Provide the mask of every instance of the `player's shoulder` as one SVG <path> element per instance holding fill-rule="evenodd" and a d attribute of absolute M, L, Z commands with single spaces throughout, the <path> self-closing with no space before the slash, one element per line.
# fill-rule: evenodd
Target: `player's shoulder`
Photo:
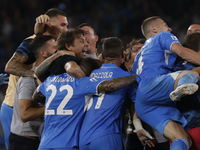
<path fill-rule="evenodd" d="M 131 73 L 127 71 L 122 68 L 118 68 L 117 70 L 117 74 L 119 69 L 120 72 L 119 73 L 123 74 L 128 76 L 132 74 Z"/>
<path fill-rule="evenodd" d="M 24 39 L 25 40 L 31 39 L 31 40 L 35 38 L 37 36 L 34 34 Z"/>
<path fill-rule="evenodd" d="M 27 47 L 30 41 L 31 42 L 35 37 L 35 35 L 33 35 L 28 37 L 22 41 L 18 48 L 27 48 Z"/>
<path fill-rule="evenodd" d="M 161 38 L 170 37 L 174 36 L 172 33 L 164 31 L 162 31 L 156 35 L 158 36 L 156 37 L 163 37 Z"/>
<path fill-rule="evenodd" d="M 33 84 L 37 81 L 34 80 L 37 80 L 33 77 L 20 77 L 17 84 L 21 86 L 21 85 L 25 85 L 23 86 L 28 85 L 35 85 Z"/>

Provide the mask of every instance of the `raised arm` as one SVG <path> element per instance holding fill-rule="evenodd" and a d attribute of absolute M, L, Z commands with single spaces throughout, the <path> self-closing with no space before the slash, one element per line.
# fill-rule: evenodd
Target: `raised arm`
<path fill-rule="evenodd" d="M 113 79 L 108 81 L 103 81 L 103 82 L 99 84 L 98 88 L 98 92 L 100 93 L 105 91 L 109 92 L 111 91 L 115 91 L 120 89 L 126 86 L 135 82 L 136 80 L 136 78 L 134 78 L 138 75 L 132 75 L 130 76 L 122 77 Z"/>
<path fill-rule="evenodd" d="M 7 73 L 19 76 L 27 77 L 29 76 L 33 77 L 34 75 L 34 71 L 30 70 L 32 67 L 32 65 L 27 65 L 23 64 L 28 60 L 28 57 L 18 52 L 15 52 L 11 58 L 7 63 L 5 67 L 5 72 L 7 72 Z"/>
<path fill-rule="evenodd" d="M 175 52 L 177 54 L 183 59 L 194 64 L 199 65 L 200 65 L 200 54 L 188 48 L 184 47 L 178 43 L 173 43 L 171 47 L 171 51 Z"/>
<path fill-rule="evenodd" d="M 41 15 L 36 18 L 36 22 L 34 28 L 34 32 L 37 36 L 37 34 L 41 34 L 44 33 L 45 29 L 45 25 L 50 19 L 48 15 Z"/>

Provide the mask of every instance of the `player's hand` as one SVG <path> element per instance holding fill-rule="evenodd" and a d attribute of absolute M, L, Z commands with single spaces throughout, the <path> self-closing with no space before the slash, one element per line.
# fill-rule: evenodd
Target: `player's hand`
<path fill-rule="evenodd" d="M 42 24 L 46 24 L 50 19 L 48 15 L 41 15 L 36 18 L 36 23 Z"/>
<path fill-rule="evenodd" d="M 135 131 L 139 139 L 143 145 L 144 146 L 145 146 L 145 142 L 149 147 L 155 147 L 155 143 L 154 145 L 155 141 L 155 140 L 149 133 L 149 132 L 144 129 L 140 129 L 142 130 L 134 131 L 134 133 Z"/>
<path fill-rule="evenodd" d="M 6 74 L 1 73 L 0 76 L 0 85 L 4 84 L 8 84 L 9 76 Z"/>
<path fill-rule="evenodd" d="M 60 56 L 67 55 L 76 56 L 74 52 L 72 52 L 65 50 L 59 50 L 58 53 Z"/>

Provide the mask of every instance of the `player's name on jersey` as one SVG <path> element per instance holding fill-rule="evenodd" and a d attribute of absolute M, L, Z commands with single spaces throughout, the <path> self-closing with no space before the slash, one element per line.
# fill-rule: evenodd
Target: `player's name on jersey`
<path fill-rule="evenodd" d="M 55 77 L 50 81 L 53 82 L 73 82 L 74 80 L 74 78 L 70 76 L 66 76 L 65 78 L 61 77 Z"/>
<path fill-rule="evenodd" d="M 100 72 L 98 73 L 93 73 L 92 72 L 91 77 L 98 78 L 112 78 L 113 72 Z"/>

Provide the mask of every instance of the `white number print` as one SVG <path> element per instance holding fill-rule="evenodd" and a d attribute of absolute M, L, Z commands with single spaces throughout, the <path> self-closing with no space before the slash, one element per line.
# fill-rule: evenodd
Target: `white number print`
<path fill-rule="evenodd" d="M 165 62 L 167 66 L 169 61 L 169 55 L 172 53 L 168 50 L 165 50 Z"/>
<path fill-rule="evenodd" d="M 97 102 L 95 106 L 95 109 L 99 109 L 101 105 L 105 95 L 105 93 L 102 93 L 101 96 L 98 97 Z"/>
<path fill-rule="evenodd" d="M 93 103 L 93 96 L 91 95 L 86 95 L 85 98 L 86 105 L 85 106 L 84 111 L 88 111 L 91 107 Z M 98 97 L 97 102 L 95 106 L 95 109 L 99 109 L 102 103 L 105 96 L 105 93 L 103 93 L 99 96 Z"/>
<path fill-rule="evenodd" d="M 45 111 L 45 115 L 55 115 L 55 110 L 51 109 L 48 110 L 50 104 L 55 96 L 57 92 L 56 86 L 55 85 L 51 85 L 47 87 L 47 93 L 50 89 L 52 92 L 46 104 Z"/>
<path fill-rule="evenodd" d="M 144 53 L 142 52 L 141 51 L 141 56 L 139 58 L 138 63 L 138 67 L 136 73 L 138 75 L 140 75 L 143 70 L 142 68 L 144 64 L 142 54 Z"/>
<path fill-rule="evenodd" d="M 67 90 L 68 92 L 68 93 L 61 102 L 57 109 L 57 115 L 73 115 L 73 113 L 72 109 L 64 110 L 64 108 L 67 104 L 73 95 L 73 88 L 69 85 L 65 85 L 61 87 L 60 86 L 59 92 L 64 92 L 62 91 Z M 47 93 L 50 89 L 52 92 L 46 104 L 45 111 L 45 115 L 55 115 L 55 110 L 53 109 L 48 109 L 52 101 L 56 95 L 57 93 L 57 89 L 55 85 L 49 85 L 47 88 Z"/>

